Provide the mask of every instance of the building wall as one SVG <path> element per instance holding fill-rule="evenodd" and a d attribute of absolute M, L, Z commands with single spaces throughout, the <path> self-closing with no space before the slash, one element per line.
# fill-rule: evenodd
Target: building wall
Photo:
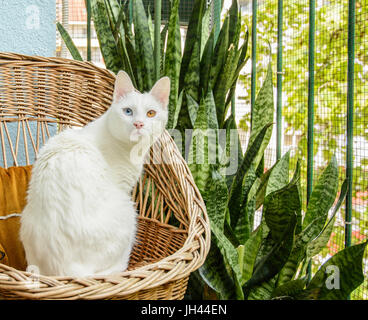
<path fill-rule="evenodd" d="M 50 56 L 55 56 L 56 40 L 56 32 L 55 23 L 56 17 L 55 0 L 0 0 L 0 51 L 5 51 L 31 55 Z"/>
<path fill-rule="evenodd" d="M 29 55 L 50 56 L 55 56 L 56 42 L 56 30 L 55 23 L 56 17 L 55 0 L 0 0 L 0 51 L 17 53 Z M 24 149 L 24 142 L 21 134 L 18 146 L 18 165 L 26 165 Z M 11 122 L 7 125 L 13 145 L 17 135 L 17 123 Z M 5 141 L 7 157 L 8 161 L 7 165 L 12 166 L 10 147 L 7 140 Z M 33 162 L 35 155 L 29 138 L 28 148 L 31 162 Z M 31 131 L 36 132 L 36 122 L 29 121 Z M 49 130 L 52 135 L 56 132 L 56 127 L 50 127 Z M 0 166 L 5 166 L 1 155 Z"/>

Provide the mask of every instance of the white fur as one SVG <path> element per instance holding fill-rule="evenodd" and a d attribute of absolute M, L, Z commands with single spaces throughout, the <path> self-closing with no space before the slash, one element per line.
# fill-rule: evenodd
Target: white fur
<path fill-rule="evenodd" d="M 105 114 L 80 130 L 68 129 L 51 138 L 41 149 L 33 168 L 27 198 L 27 204 L 22 214 L 21 220 L 20 237 L 25 250 L 27 263 L 39 267 L 40 274 L 81 277 L 99 274 L 109 274 L 123 271 L 127 268 L 136 233 L 136 211 L 131 200 L 131 192 L 143 170 L 144 157 L 154 141 L 162 133 L 167 121 L 167 104 L 170 86 L 169 78 L 163 78 L 158 81 L 150 93 L 141 94 L 133 91 L 130 79 L 123 71 L 117 75 L 113 103 Z M 132 156 L 132 152 L 143 140 L 142 154 Z M 143 121 L 144 129 L 137 130 L 132 123 L 136 121 Z M 133 116 L 127 116 L 121 111 L 126 107 L 133 109 Z M 146 116 L 147 111 L 153 109 L 158 113 L 152 119 Z"/>

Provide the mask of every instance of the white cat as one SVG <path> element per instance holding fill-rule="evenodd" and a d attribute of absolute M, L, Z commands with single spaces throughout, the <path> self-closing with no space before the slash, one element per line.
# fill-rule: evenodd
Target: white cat
<path fill-rule="evenodd" d="M 149 93 L 137 93 L 128 75 L 121 70 L 116 79 L 112 105 L 101 117 L 79 130 L 67 129 L 52 138 L 42 147 L 32 170 L 32 175 L 28 190 L 27 202 L 21 217 L 20 237 L 24 247 L 28 265 L 33 265 L 39 268 L 40 274 L 47 275 L 82 277 L 93 275 L 104 275 L 123 271 L 127 268 L 136 233 L 136 211 L 131 200 L 131 191 L 142 173 L 144 158 L 152 144 L 164 130 L 168 116 L 167 108 L 170 89 L 170 81 L 168 77 L 160 78 Z"/>

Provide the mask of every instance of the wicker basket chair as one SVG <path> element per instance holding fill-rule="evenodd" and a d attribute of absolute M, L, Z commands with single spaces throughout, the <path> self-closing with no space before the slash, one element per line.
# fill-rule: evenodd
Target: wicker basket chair
<path fill-rule="evenodd" d="M 138 222 L 137 241 L 132 253 L 128 270 L 117 275 L 82 278 L 39 276 L 37 285 L 29 285 L 29 277 L 35 277 L 33 273 L 0 263 L 0 299 L 183 299 L 190 273 L 199 268 L 203 263 L 208 252 L 210 244 L 210 232 L 209 223 L 204 203 L 187 166 L 170 135 L 165 131 L 157 145 L 162 147 L 162 157 L 172 161 L 166 162 L 153 161 L 156 153 L 151 151 L 151 162 L 145 165 L 144 173 L 132 194 L 139 214 Z M 0 53 L 0 159 L 4 168 L 23 165 L 31 165 L 39 149 L 53 133 L 70 126 L 83 126 L 104 113 L 111 103 L 115 76 L 108 71 L 97 67 L 90 63 L 57 58 L 48 58 L 7 53 Z M 11 137 L 11 125 L 15 134 Z"/>

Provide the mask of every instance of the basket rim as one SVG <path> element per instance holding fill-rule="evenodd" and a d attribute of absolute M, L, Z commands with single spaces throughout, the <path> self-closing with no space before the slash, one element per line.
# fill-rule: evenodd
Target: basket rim
<path fill-rule="evenodd" d="M 184 178 L 181 182 L 185 186 L 191 202 L 187 201 L 188 222 L 187 237 L 182 247 L 174 253 L 156 262 L 112 275 L 100 276 L 94 276 L 83 278 L 52 276 L 40 276 L 39 280 L 46 291 L 21 284 L 34 274 L 25 271 L 21 271 L 9 266 L 0 263 L 0 292 L 5 290 L 26 298 L 47 298 L 58 299 L 58 292 L 64 292 L 68 289 L 70 293 L 67 298 L 73 297 L 91 299 L 109 298 L 116 294 L 127 295 L 143 289 L 151 289 L 166 283 L 187 277 L 192 272 L 198 269 L 204 262 L 209 250 L 211 233 L 209 224 L 209 220 L 203 199 L 195 183 L 189 168 L 169 133 L 165 130 L 161 138 L 173 145 L 173 154 L 177 158 L 175 162 L 183 173 Z M 77 70 L 85 72 L 97 73 L 108 81 L 114 81 L 115 75 L 111 71 L 99 67 L 90 62 L 73 60 L 56 57 L 49 57 L 33 56 L 9 52 L 0 52 L 0 70 L 5 67 L 28 66 L 56 68 L 62 66 L 72 70 Z M 98 286 L 103 286 L 100 293 Z M 83 290 L 82 294 L 78 293 Z"/>

